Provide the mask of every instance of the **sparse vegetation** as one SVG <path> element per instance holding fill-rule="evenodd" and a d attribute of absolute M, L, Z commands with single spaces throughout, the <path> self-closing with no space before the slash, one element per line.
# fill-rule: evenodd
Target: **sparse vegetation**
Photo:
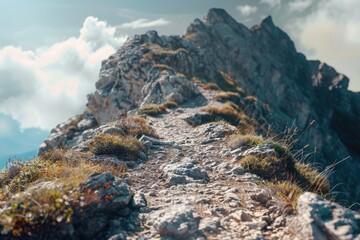
<path fill-rule="evenodd" d="M 125 137 L 117 135 L 102 134 L 96 136 L 90 144 L 89 148 L 92 153 L 96 155 L 114 155 L 129 159 L 135 159 L 143 148 L 141 142 L 135 138 L 131 137 Z"/>
<path fill-rule="evenodd" d="M 81 193 L 79 189 L 80 185 L 93 173 L 101 173 L 105 171 L 111 171 L 115 176 L 122 177 L 126 175 L 126 169 L 123 164 L 113 165 L 111 166 L 93 162 L 90 159 L 91 154 L 72 151 L 56 150 L 47 152 L 40 157 L 27 162 L 16 164 L 18 170 L 8 168 L 0 172 L 0 201 L 6 201 L 6 208 L 3 207 L 0 216 L 0 230 L 3 235 L 9 233 L 15 237 L 30 236 L 37 231 L 51 231 L 51 229 L 70 223 L 72 220 L 75 209 L 83 208 L 88 203 L 91 196 Z M 58 156 L 62 154 L 61 158 Z"/>
<path fill-rule="evenodd" d="M 143 114 L 146 114 L 151 116 L 155 116 L 166 112 L 166 107 L 164 105 L 158 104 L 146 104 L 141 107 L 140 106 L 139 112 Z"/>
<path fill-rule="evenodd" d="M 309 164 L 305 164 L 297 161 L 291 153 L 288 146 L 284 143 L 277 142 L 272 139 L 264 139 L 263 137 L 252 134 L 247 134 L 245 135 L 239 134 L 230 135 L 228 143 L 231 148 L 234 149 L 241 147 L 251 147 L 265 145 L 270 145 L 273 150 L 273 153 L 270 152 L 266 154 L 250 155 L 244 157 L 239 161 L 244 168 L 268 181 L 267 185 L 268 185 L 274 190 L 283 198 L 294 206 L 295 203 L 299 195 L 304 191 L 311 191 L 326 197 L 330 190 L 330 185 L 325 174 L 318 172 L 314 167 Z"/>

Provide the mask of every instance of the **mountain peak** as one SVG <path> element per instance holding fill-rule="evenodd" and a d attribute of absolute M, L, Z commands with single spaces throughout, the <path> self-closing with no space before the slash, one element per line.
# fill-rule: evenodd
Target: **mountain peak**
<path fill-rule="evenodd" d="M 261 24 L 264 25 L 275 26 L 273 22 L 272 16 L 270 15 L 268 16 L 264 19 L 263 20 Z"/>
<path fill-rule="evenodd" d="M 231 17 L 224 9 L 217 8 L 214 8 L 210 9 L 204 19 L 205 23 L 212 25 L 214 25 L 218 23 L 234 24 L 235 23 L 237 24 L 236 20 Z"/>

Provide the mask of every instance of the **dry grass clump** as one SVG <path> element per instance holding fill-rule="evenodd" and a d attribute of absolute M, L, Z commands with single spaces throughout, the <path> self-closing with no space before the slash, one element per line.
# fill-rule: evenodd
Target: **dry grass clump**
<path fill-rule="evenodd" d="M 282 181 L 287 180 L 287 177 L 293 172 L 294 164 L 291 158 L 286 156 L 280 157 L 271 156 L 261 157 L 249 155 L 241 159 L 241 164 L 244 168 L 249 170 L 250 172 L 255 174 L 265 179 L 265 180 L 269 180 L 273 181 L 282 180 Z"/>
<path fill-rule="evenodd" d="M 183 48 L 181 48 L 174 50 L 162 48 L 156 48 L 158 49 L 153 49 L 152 52 L 154 55 L 175 55 L 181 52 L 183 52 L 187 53 L 187 50 Z"/>
<path fill-rule="evenodd" d="M 237 110 L 227 104 L 223 104 L 223 105 L 219 107 L 213 106 L 208 106 L 202 109 L 205 111 L 213 115 L 220 120 L 220 119 L 224 120 L 232 125 L 237 126 L 241 123 L 241 121 L 245 119 L 246 117 L 246 115 L 237 111 Z"/>
<path fill-rule="evenodd" d="M 201 84 L 202 83 L 201 80 L 196 77 L 192 77 L 191 81 L 196 84 Z"/>
<path fill-rule="evenodd" d="M 1 234 L 7 234 L 9 233 L 15 237 L 22 237 L 31 236 L 32 232 L 41 231 L 51 231 L 51 228 L 56 228 L 71 222 L 73 216 L 74 210 L 86 205 L 90 200 L 88 195 L 84 195 L 79 191 L 80 185 L 88 179 L 89 175 L 106 171 L 111 171 L 116 177 L 123 177 L 127 173 L 124 164 L 113 165 L 111 166 L 96 162 L 91 161 L 91 154 L 72 151 L 66 151 L 61 150 L 63 156 L 59 158 L 60 151 L 50 151 L 35 159 L 24 163 L 18 166 L 19 170 L 14 173 L 7 169 L 0 172 L 0 201 L 6 201 L 6 208 L 0 204 L 1 209 L 0 220 L 0 228 Z"/>
<path fill-rule="evenodd" d="M 258 100 L 255 96 L 249 95 L 245 97 L 244 100 L 245 101 L 249 103 L 254 103 L 258 101 Z"/>
<path fill-rule="evenodd" d="M 241 100 L 239 93 L 231 92 L 220 92 L 215 95 L 214 99 L 221 102 L 225 102 L 230 101 L 236 104 L 240 104 Z"/>
<path fill-rule="evenodd" d="M 153 137 L 158 138 L 158 136 L 153 128 L 152 128 L 147 124 L 147 120 L 145 118 L 137 116 L 131 116 L 129 117 L 123 118 L 116 122 L 114 126 L 121 128 L 125 133 L 127 135 L 138 137 L 142 135 L 152 136 Z"/>
<path fill-rule="evenodd" d="M 204 83 L 206 84 L 202 84 L 201 87 L 207 90 L 221 90 L 219 86 L 215 83 Z"/>
<path fill-rule="evenodd" d="M 296 177 L 299 181 L 299 185 L 309 191 L 314 192 L 320 195 L 325 196 L 329 193 L 331 189 L 330 184 L 325 174 L 321 173 L 318 172 L 314 167 L 309 164 L 300 163 L 296 162 L 295 166 L 297 177 Z"/>
<path fill-rule="evenodd" d="M 246 146 L 247 147 L 251 147 L 259 145 L 265 143 L 265 141 L 262 136 L 260 136 L 253 134 L 245 134 L 245 135 L 236 133 L 238 134 L 229 135 L 228 144 L 231 148 L 232 149 L 236 149 L 240 147 Z"/>
<path fill-rule="evenodd" d="M 89 145 L 89 150 L 95 155 L 114 155 L 127 158 L 128 159 L 136 159 L 143 148 L 142 143 L 138 139 L 131 137 L 125 137 L 117 135 L 101 134 L 102 135 L 97 135 Z"/>
<path fill-rule="evenodd" d="M 298 185 L 298 184 L 288 181 L 282 181 L 278 182 L 267 182 L 265 185 L 274 191 L 279 198 L 287 205 L 290 207 L 290 212 L 292 212 L 292 210 L 296 208 L 297 201 L 300 196 L 303 192 L 303 191 Z"/>
<path fill-rule="evenodd" d="M 221 89 L 224 91 L 238 92 L 243 94 L 244 93 L 243 89 L 242 89 L 238 87 L 236 82 L 234 79 L 232 74 L 224 71 L 220 71 L 221 81 L 217 81 Z"/>
<path fill-rule="evenodd" d="M 176 102 L 172 101 L 167 101 L 163 104 L 166 108 L 173 109 L 178 107 L 178 104 Z"/>
<path fill-rule="evenodd" d="M 158 104 L 146 104 L 142 106 L 141 106 L 139 110 L 140 113 L 142 114 L 146 114 L 151 116 L 155 116 L 166 112 L 166 107 L 164 105 Z"/>
<path fill-rule="evenodd" d="M 154 65 L 151 67 L 156 68 L 172 71 L 173 71 L 175 70 L 171 67 L 167 65 L 163 64 L 152 64 Z"/>

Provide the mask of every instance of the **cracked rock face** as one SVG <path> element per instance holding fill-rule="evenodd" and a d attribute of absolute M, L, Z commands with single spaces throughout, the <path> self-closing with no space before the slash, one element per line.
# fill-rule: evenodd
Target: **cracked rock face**
<path fill-rule="evenodd" d="M 339 239 L 343 240 L 360 239 L 360 214 L 345 208 L 335 203 L 330 202 L 315 194 L 307 192 L 300 196 L 298 201 L 297 208 L 298 215 L 293 222 L 294 230 L 297 232 L 298 236 L 304 239 Z"/>

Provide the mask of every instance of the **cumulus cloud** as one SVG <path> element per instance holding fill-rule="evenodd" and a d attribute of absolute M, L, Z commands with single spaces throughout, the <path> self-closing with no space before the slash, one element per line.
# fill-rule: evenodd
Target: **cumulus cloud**
<path fill-rule="evenodd" d="M 19 122 L 22 128 L 26 128 L 35 127 L 45 129 L 49 129 L 53 127 L 61 121 L 73 115 L 80 113 L 84 109 L 86 101 L 86 95 L 94 90 L 94 86 L 98 77 L 101 61 L 117 50 L 126 40 L 125 36 L 115 36 L 115 28 L 110 26 L 94 17 L 88 17 L 84 22 L 83 26 L 80 31 L 80 35 L 55 44 L 49 47 L 34 51 L 25 51 L 19 47 L 7 46 L 0 49 L 0 113 L 7 114 Z"/>
<path fill-rule="evenodd" d="M 152 20 L 153 21 L 146 19 L 140 19 L 120 25 L 120 27 L 125 28 L 130 28 L 134 29 L 145 28 L 153 27 L 164 26 L 170 24 L 170 21 L 167 20 L 163 18 L 158 18 L 160 19 Z"/>
<path fill-rule="evenodd" d="M 258 8 L 256 6 L 244 5 L 242 6 L 237 6 L 237 9 L 242 15 L 247 16 L 248 16 L 257 12 Z"/>
<path fill-rule="evenodd" d="M 343 73 L 351 79 L 350 84 L 351 89 L 360 90 L 360 28 L 360 14 L 360 1 L 356 0 L 341 1 L 333 0 L 321 0 L 314 11 L 290 26 L 288 28 L 297 39 L 300 44 L 301 50 L 305 52 L 309 58 L 315 59 L 319 59 L 335 67 L 338 71 Z"/>
<path fill-rule="evenodd" d="M 314 1 L 315 0 L 291 0 L 289 4 L 289 10 L 295 12 L 302 12 L 312 5 Z"/>
<path fill-rule="evenodd" d="M 260 3 L 267 4 L 271 6 L 272 7 L 276 7 L 281 5 L 281 0 L 261 0 Z"/>

